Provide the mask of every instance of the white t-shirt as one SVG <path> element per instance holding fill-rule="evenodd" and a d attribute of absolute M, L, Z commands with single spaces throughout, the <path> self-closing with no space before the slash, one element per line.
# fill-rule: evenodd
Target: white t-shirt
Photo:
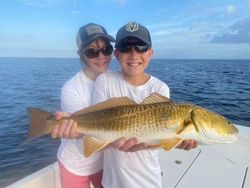
<path fill-rule="evenodd" d="M 159 150 L 154 150 L 148 149 L 135 152 L 124 152 L 111 148 L 104 151 L 104 157 L 103 176 L 102 185 L 106 188 L 143 188 L 141 187 L 150 188 L 161 188 L 161 171 L 160 166 L 158 162 Z M 169 89 L 167 85 L 163 82 L 156 78 L 152 76 L 150 78 L 146 83 L 140 86 L 134 86 L 124 80 L 121 72 L 115 72 L 111 73 L 105 73 L 98 76 L 96 82 L 93 95 L 93 103 L 98 103 L 114 97 L 119 97 L 126 96 L 128 97 L 137 103 L 140 103 L 153 92 L 156 92 L 160 94 L 169 98 Z"/>
<path fill-rule="evenodd" d="M 99 152 L 96 154 L 87 158 L 83 157 L 83 138 L 79 139 L 61 139 L 61 143 L 58 150 L 57 155 L 58 160 L 60 161 L 67 170 L 76 175 L 83 176 L 87 176 L 95 173 L 101 170 L 103 166 L 103 153 Z M 62 89 L 61 94 L 61 109 L 66 112 L 71 113 L 82 109 L 89 106 L 91 104 L 92 96 L 93 89 L 95 81 L 88 78 L 85 74 L 83 70 L 82 70 L 73 77 L 65 83 Z"/>

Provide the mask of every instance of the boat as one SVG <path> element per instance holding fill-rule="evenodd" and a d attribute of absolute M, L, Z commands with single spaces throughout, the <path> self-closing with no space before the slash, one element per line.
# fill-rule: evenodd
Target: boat
<path fill-rule="evenodd" d="M 188 151 L 179 149 L 174 149 L 168 152 L 162 151 L 161 150 L 159 160 L 162 170 L 162 188 L 241 188 L 250 188 L 250 128 L 238 125 L 239 130 L 239 137 L 238 141 L 232 144 L 201 145 L 194 149 Z M 57 162 L 52 164 L 6 187 L 8 188 L 60 188 L 59 171 Z"/>

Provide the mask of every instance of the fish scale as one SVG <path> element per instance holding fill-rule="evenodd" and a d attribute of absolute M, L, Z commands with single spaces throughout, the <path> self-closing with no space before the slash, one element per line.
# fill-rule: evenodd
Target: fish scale
<path fill-rule="evenodd" d="M 78 123 L 79 130 L 84 133 L 92 132 L 96 130 L 98 135 L 100 131 L 103 134 L 111 132 L 117 134 L 115 138 L 118 138 L 122 136 L 129 137 L 136 137 L 141 138 L 144 140 L 148 138 L 154 139 L 166 137 L 167 133 L 174 135 L 179 129 L 182 129 L 181 124 L 183 120 L 188 117 L 190 113 L 190 109 L 191 105 L 183 105 L 181 104 L 177 105 L 166 103 L 155 103 L 157 104 L 136 105 L 132 105 L 113 108 L 98 111 L 89 113 L 81 116 L 82 117 L 73 117 Z M 155 132 L 159 134 L 151 134 Z"/>

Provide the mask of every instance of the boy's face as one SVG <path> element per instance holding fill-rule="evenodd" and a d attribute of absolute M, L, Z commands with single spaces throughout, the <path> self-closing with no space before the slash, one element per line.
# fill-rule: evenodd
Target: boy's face
<path fill-rule="evenodd" d="M 144 75 L 145 70 L 148 66 L 150 62 L 150 60 L 153 54 L 153 49 L 148 46 L 148 45 L 136 38 L 128 38 L 130 39 L 121 42 L 115 51 L 115 55 L 121 66 L 123 73 L 127 76 L 135 76 Z"/>
<path fill-rule="evenodd" d="M 107 71 L 109 64 L 111 60 L 112 49 L 109 49 L 109 55 L 101 53 L 100 50 L 108 49 L 110 44 L 101 39 L 97 39 L 91 43 L 84 49 L 79 52 L 82 60 L 85 64 L 87 70 L 92 72 L 95 74 L 99 74 Z"/>

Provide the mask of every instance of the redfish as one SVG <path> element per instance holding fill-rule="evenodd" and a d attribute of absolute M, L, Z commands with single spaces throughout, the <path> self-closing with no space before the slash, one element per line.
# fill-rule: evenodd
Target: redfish
<path fill-rule="evenodd" d="M 167 151 L 177 146 L 183 139 L 193 139 L 201 143 L 207 144 L 214 143 L 231 143 L 237 140 L 238 129 L 232 123 L 222 116 L 205 108 L 193 104 L 183 103 L 176 103 L 171 101 L 167 98 L 155 93 L 146 98 L 140 105 L 126 97 L 114 98 L 89 107 L 74 113 L 69 116 L 62 119 L 72 119 L 77 122 L 79 132 L 84 134 L 83 138 L 84 146 L 83 154 L 87 157 L 101 150 L 110 143 L 121 137 L 130 138 L 135 137 L 141 142 L 149 143 L 151 148 L 162 148 Z M 29 138 L 35 138 L 50 133 L 53 127 L 59 124 L 63 120 L 58 121 L 54 120 L 53 114 L 36 108 L 28 108 L 30 123 Z"/>

